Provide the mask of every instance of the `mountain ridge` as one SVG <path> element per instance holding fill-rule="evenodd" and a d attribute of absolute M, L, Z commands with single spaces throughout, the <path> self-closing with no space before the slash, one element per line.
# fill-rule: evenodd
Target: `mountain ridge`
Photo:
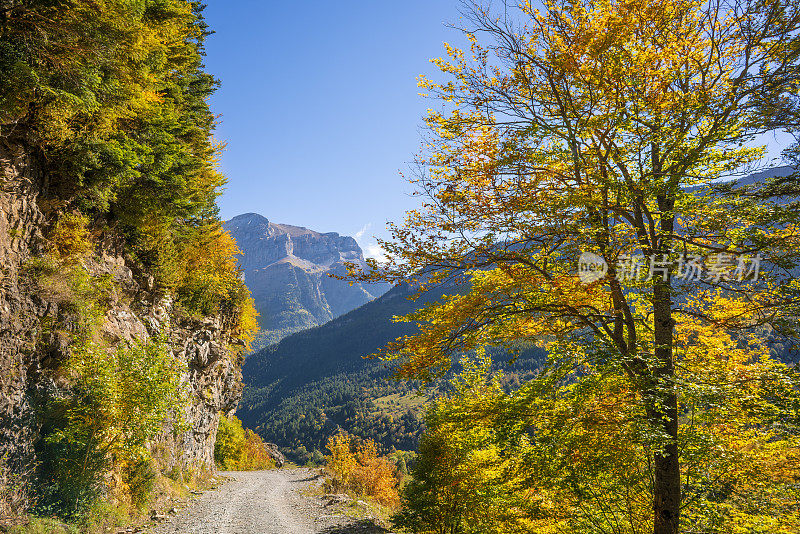
<path fill-rule="evenodd" d="M 382 295 L 388 288 L 388 284 L 351 284 L 333 277 L 346 274 L 345 264 L 352 263 L 367 268 L 361 248 L 353 237 L 343 236 L 336 232 L 318 232 L 305 227 L 273 222 L 258 213 L 246 213 L 234 217 L 224 224 L 225 229 L 234 237 L 241 252 L 238 259 L 245 281 L 253 296 L 256 309 L 260 313 L 259 323 L 262 333 L 256 347 L 272 344 L 295 332 L 323 324 Z"/>

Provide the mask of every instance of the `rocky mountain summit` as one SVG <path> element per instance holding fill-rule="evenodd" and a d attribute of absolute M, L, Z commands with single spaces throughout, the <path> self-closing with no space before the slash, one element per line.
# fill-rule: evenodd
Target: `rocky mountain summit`
<path fill-rule="evenodd" d="M 351 262 L 366 266 L 362 251 L 354 238 L 333 232 L 321 233 L 302 227 L 274 223 L 254 212 L 236 216 L 225 224 L 225 228 L 235 238 L 242 253 L 240 264 L 260 315 L 259 324 L 262 330 L 261 345 L 272 344 L 292 333 L 323 324 L 372 300 L 389 290 L 389 284 L 353 284 L 331 277 L 345 273 L 345 263 Z"/>

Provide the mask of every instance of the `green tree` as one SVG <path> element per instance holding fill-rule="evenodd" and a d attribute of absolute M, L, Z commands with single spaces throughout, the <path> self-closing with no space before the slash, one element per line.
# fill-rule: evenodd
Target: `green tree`
<path fill-rule="evenodd" d="M 595 360 L 573 371 L 555 365 L 513 391 L 502 388 L 502 375 L 492 372 L 488 360 L 478 366 L 467 360 L 464 373 L 453 381 L 452 392 L 429 407 L 413 479 L 402 490 L 402 511 L 394 518 L 397 525 L 419 533 L 533 532 L 538 533 L 640 533 L 652 528 L 652 449 L 657 443 L 635 388 L 613 359 Z M 689 346 L 682 344 L 676 381 L 682 417 L 677 443 L 683 483 L 682 532 L 793 532 L 800 528 L 800 495 L 795 482 L 800 478 L 800 422 L 798 418 L 800 377 L 781 364 L 770 360 L 756 338 L 748 346 L 724 332 L 716 332 Z M 681 326 L 680 335 L 688 335 L 687 325 Z"/>
<path fill-rule="evenodd" d="M 175 296 L 175 315 L 217 315 L 232 338 L 231 352 L 243 351 L 256 327 L 253 303 L 235 264 L 236 244 L 221 228 L 216 201 L 226 180 L 216 167 L 220 147 L 211 137 L 217 121 L 207 102 L 219 83 L 203 69 L 204 41 L 210 32 L 202 17 L 203 3 L 189 0 L 0 0 L 0 144 L 25 154 L 36 182 L 34 200 L 47 222 L 42 231 L 48 242 L 42 256 L 32 258 L 26 267 L 43 299 L 58 304 L 59 318 L 42 325 L 42 331 L 55 332 L 71 340 L 69 361 L 56 371 L 69 385 L 44 409 L 41 480 L 53 480 L 51 500 L 72 513 L 100 491 L 99 473 L 110 468 L 124 475 L 133 492 L 146 493 L 152 470 L 145 445 L 168 419 L 181 412 L 177 378 L 182 373 L 167 347 L 158 339 L 115 348 L 103 343 L 98 332 L 116 288 L 111 277 L 92 272 L 93 254 L 115 250 L 137 274 L 137 281 L 155 294 Z"/>
<path fill-rule="evenodd" d="M 31 1 L 0 1 L 0 139 L 26 147 L 47 180 L 40 206 L 52 221 L 76 209 L 92 221 L 93 230 L 122 235 L 138 261 L 154 273 L 162 289 L 176 292 L 189 313 L 238 313 L 241 337 L 248 338 L 253 327 L 251 303 L 236 269 L 219 261 L 213 287 L 197 289 L 196 278 L 209 276 L 205 266 L 185 262 L 191 251 L 204 246 L 234 254 L 222 237 L 216 201 L 226 180 L 215 168 L 220 147 L 211 140 L 216 121 L 207 101 L 219 83 L 203 69 L 204 42 L 210 31 L 202 18 L 203 3 L 185 0 Z"/>
<path fill-rule="evenodd" d="M 517 532 L 531 532 L 530 525 L 521 506 L 530 494 L 520 478 L 510 475 L 514 470 L 512 466 L 522 458 L 504 452 L 498 430 L 483 417 L 481 421 L 470 420 L 503 397 L 503 390 L 498 379 L 485 380 L 490 364 L 487 358 L 479 367 L 465 361 L 467 369 L 453 382 L 454 394 L 437 400 L 429 409 L 425 419 L 426 431 L 421 440 L 412 480 L 402 488 L 403 509 L 392 519 L 396 526 L 420 533 L 453 534 L 488 532 L 504 533 Z"/>
<path fill-rule="evenodd" d="M 133 342 L 131 346 L 113 350 L 91 343 L 75 351 L 65 369 L 73 382 L 72 395 L 53 401 L 48 407 L 44 422 L 41 478 L 53 482 L 42 505 L 53 504 L 68 513 L 76 513 L 98 497 L 106 470 L 117 469 L 124 472 L 150 458 L 147 443 L 163 430 L 163 424 L 167 419 L 183 412 L 188 398 L 182 386 L 182 376 L 186 371 L 184 363 L 174 358 L 168 346 L 159 340 Z"/>

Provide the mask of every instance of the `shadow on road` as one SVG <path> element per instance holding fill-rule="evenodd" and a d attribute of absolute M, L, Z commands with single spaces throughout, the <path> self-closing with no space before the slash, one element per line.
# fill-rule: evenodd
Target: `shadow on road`
<path fill-rule="evenodd" d="M 384 534 L 390 532 L 376 525 L 371 521 L 365 520 L 361 520 L 345 526 L 340 526 L 330 527 L 320 532 L 320 534 Z"/>
<path fill-rule="evenodd" d="M 298 480 L 298 482 L 306 482 L 315 481 L 323 477 L 322 473 L 317 473 L 317 474 Z"/>

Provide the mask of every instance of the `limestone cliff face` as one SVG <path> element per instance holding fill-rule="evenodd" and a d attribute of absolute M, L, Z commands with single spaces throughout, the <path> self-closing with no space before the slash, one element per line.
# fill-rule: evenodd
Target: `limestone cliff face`
<path fill-rule="evenodd" d="M 240 263 L 245 275 L 245 281 L 253 296 L 256 307 L 260 314 L 259 322 L 268 343 L 273 343 L 294 332 L 325 323 L 374 299 L 388 290 L 388 284 L 365 285 L 353 284 L 330 277 L 329 274 L 345 274 L 344 264 L 348 262 L 365 265 L 363 254 L 355 239 L 335 233 L 319 233 L 306 228 L 274 223 L 261 215 L 250 213 L 235 217 L 224 225 L 236 240 L 242 252 Z"/>
<path fill-rule="evenodd" d="M 70 386 L 57 370 L 70 354 L 70 325 L 75 323 L 57 290 L 49 292 L 38 286 L 25 269 L 30 261 L 45 250 L 43 231 L 47 223 L 42 207 L 47 203 L 47 177 L 38 172 L 35 162 L 20 146 L 0 145 L 0 299 L 0 460 L 13 475 L 24 477 L 31 472 L 36 460 L 35 445 L 40 436 L 37 413 L 42 399 L 57 397 Z M 185 378 L 191 398 L 186 415 L 187 432 L 176 437 L 166 433 L 160 450 L 166 461 L 213 468 L 213 451 L 220 412 L 230 413 L 235 410 L 242 393 L 240 358 L 229 353 L 229 334 L 222 326 L 224 318 L 175 319 L 170 299 L 154 289 L 152 278 L 125 254 L 112 236 L 101 236 L 93 258 L 84 264 L 88 272 L 112 280 L 107 313 L 99 334 L 112 344 L 159 335 L 170 341 L 174 357 L 184 359 L 189 367 Z M 57 329 L 45 327 L 53 324 L 62 325 Z"/>

